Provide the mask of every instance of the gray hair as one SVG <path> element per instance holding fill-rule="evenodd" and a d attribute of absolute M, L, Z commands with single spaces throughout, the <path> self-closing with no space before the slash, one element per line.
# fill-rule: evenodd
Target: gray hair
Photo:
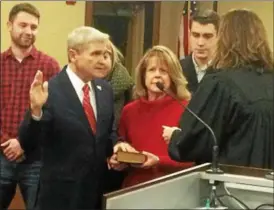
<path fill-rule="evenodd" d="M 104 42 L 109 41 L 110 38 L 108 34 L 102 32 L 92 27 L 84 26 L 82 26 L 75 29 L 68 35 L 67 44 L 68 49 L 83 50 L 89 43 L 94 42 Z"/>

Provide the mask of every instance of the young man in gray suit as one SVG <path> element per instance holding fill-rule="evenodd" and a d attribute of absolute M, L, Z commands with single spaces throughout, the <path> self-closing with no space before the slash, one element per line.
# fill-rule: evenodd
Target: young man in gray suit
<path fill-rule="evenodd" d="M 30 109 L 27 113 L 20 130 L 20 140 L 25 151 L 29 151 L 36 146 L 42 146 L 42 155 L 43 165 L 41 171 L 41 176 L 39 196 L 37 205 L 38 209 L 93 209 L 100 208 L 100 202 L 103 190 L 103 181 L 104 173 L 108 165 L 108 158 L 117 150 L 121 148 L 125 151 L 131 151 L 132 148 L 126 143 L 117 143 L 113 149 L 116 139 L 116 134 L 113 124 L 114 120 L 113 103 L 113 92 L 111 87 L 107 82 L 99 78 L 104 78 L 113 64 L 115 53 L 111 47 L 109 36 L 91 27 L 79 27 L 71 32 L 68 37 L 67 44 L 69 63 L 57 76 L 48 82 L 43 80 L 43 75 L 39 70 L 36 74 L 30 90 Z"/>

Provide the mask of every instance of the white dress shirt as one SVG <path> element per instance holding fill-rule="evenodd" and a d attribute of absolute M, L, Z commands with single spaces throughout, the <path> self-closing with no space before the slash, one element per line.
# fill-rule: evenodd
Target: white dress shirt
<path fill-rule="evenodd" d="M 201 66 L 199 66 L 195 60 L 194 55 L 195 54 L 192 54 L 192 58 L 196 72 L 197 76 L 198 83 L 201 81 L 204 76 L 206 72 L 206 70 L 208 67 L 210 63 L 210 61 L 208 64 Z"/>
<path fill-rule="evenodd" d="M 83 88 L 86 83 L 85 83 L 71 70 L 69 66 L 67 66 L 66 72 L 74 88 L 81 103 L 83 103 L 83 96 L 84 98 Z M 97 120 L 97 110 L 96 103 L 95 92 L 92 85 L 91 86 L 91 82 L 89 82 L 87 83 L 90 88 L 89 97 L 90 95 L 90 102 L 94 112 L 95 117 Z"/>

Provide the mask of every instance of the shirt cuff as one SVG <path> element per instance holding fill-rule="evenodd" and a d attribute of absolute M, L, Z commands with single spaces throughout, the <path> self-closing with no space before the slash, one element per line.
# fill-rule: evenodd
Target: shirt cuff
<path fill-rule="evenodd" d="M 39 116 L 32 115 L 32 119 L 36 121 L 40 121 L 43 115 L 43 111 L 41 111 L 41 115 Z"/>

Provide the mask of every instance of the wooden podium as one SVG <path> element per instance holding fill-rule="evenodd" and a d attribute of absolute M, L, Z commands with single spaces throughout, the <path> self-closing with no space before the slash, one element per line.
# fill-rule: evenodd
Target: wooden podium
<path fill-rule="evenodd" d="M 273 180 L 269 179 L 265 176 L 270 170 L 234 166 L 224 165 L 220 165 L 220 167 L 225 173 L 219 175 L 206 173 L 206 170 L 210 168 L 211 164 L 210 163 L 206 163 L 168 175 L 134 186 L 110 193 L 104 195 L 104 209 L 204 209 L 206 201 L 212 191 L 212 183 L 218 183 L 216 193 L 218 195 L 230 194 L 246 204 L 250 209 L 254 209 L 258 206 L 265 203 L 273 204 L 274 192 L 273 194 L 274 184 Z M 230 196 L 225 196 L 220 199 L 228 209 L 238 209 L 243 207 L 234 199 Z M 264 209 L 274 209 L 269 207 Z"/>

